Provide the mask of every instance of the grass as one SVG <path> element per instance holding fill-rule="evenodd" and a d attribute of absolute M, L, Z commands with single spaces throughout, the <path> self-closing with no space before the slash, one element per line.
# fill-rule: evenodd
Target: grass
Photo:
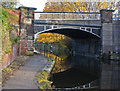
<path fill-rule="evenodd" d="M 54 61 L 55 60 L 49 59 L 48 58 L 48 62 Z"/>
<path fill-rule="evenodd" d="M 46 71 L 40 71 L 36 74 L 36 78 L 40 86 L 39 87 L 41 90 L 45 91 L 45 89 L 53 90 L 51 88 L 51 86 L 52 82 L 48 80 L 49 73 Z"/>
<path fill-rule="evenodd" d="M 4 72 L 11 73 L 13 72 L 11 68 L 4 68 L 2 71 Z"/>

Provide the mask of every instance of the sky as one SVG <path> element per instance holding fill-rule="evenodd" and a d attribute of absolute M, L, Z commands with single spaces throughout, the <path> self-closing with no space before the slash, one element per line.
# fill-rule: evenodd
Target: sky
<path fill-rule="evenodd" d="M 19 0 L 20 4 L 21 4 L 28 7 L 33 7 L 37 8 L 37 11 L 43 11 L 45 4 L 47 1 L 48 0 Z"/>

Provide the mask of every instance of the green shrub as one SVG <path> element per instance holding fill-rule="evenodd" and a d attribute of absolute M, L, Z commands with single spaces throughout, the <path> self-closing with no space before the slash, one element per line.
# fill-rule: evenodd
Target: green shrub
<path fill-rule="evenodd" d="M 4 68 L 2 71 L 4 72 L 11 73 L 13 71 L 9 68 Z"/>
<path fill-rule="evenodd" d="M 27 50 L 25 54 L 28 56 L 33 56 L 34 54 L 34 52 L 33 51 L 29 51 Z"/>

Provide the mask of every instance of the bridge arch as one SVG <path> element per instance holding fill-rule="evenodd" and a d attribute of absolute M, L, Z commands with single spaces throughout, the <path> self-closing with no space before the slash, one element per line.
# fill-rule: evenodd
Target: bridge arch
<path fill-rule="evenodd" d="M 93 57 L 97 56 L 96 57 L 100 54 L 101 48 L 101 44 L 100 46 L 101 40 L 100 42 L 101 38 L 99 35 L 98 35 L 90 31 L 85 30 L 76 28 L 69 28 L 64 27 L 60 28 L 57 28 L 49 29 L 42 31 L 39 32 L 34 35 L 34 36 L 36 40 L 39 36 L 37 35 L 44 33 L 56 33 L 65 35 L 73 39 L 72 43 L 73 49 L 73 55 L 80 55 Z"/>
<path fill-rule="evenodd" d="M 71 28 L 64 27 L 60 28 L 57 28 L 49 29 L 42 31 L 39 32 L 35 34 L 34 35 L 35 38 L 38 38 L 38 35 L 44 33 L 56 33 L 65 35 L 73 39 L 100 39 L 100 36 L 90 31 L 85 30 L 76 28 Z"/>

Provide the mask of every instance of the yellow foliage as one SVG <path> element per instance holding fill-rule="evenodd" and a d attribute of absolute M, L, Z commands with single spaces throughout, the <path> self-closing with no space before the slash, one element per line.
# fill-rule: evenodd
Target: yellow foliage
<path fill-rule="evenodd" d="M 39 34 L 39 38 L 36 40 L 39 42 L 48 43 L 46 42 L 51 43 L 58 42 L 63 39 L 64 39 L 65 36 L 60 34 L 54 33 L 42 33 L 44 34 Z"/>
<path fill-rule="evenodd" d="M 87 0 L 86 1 L 85 3 L 85 0 L 82 1 L 84 2 L 47 2 L 44 9 L 44 12 L 88 12 L 92 11 L 93 12 L 97 12 L 101 9 L 113 9 L 115 7 L 115 3 L 113 2 L 105 2 L 105 0 L 104 0 L 100 2 L 87 2 Z"/>

